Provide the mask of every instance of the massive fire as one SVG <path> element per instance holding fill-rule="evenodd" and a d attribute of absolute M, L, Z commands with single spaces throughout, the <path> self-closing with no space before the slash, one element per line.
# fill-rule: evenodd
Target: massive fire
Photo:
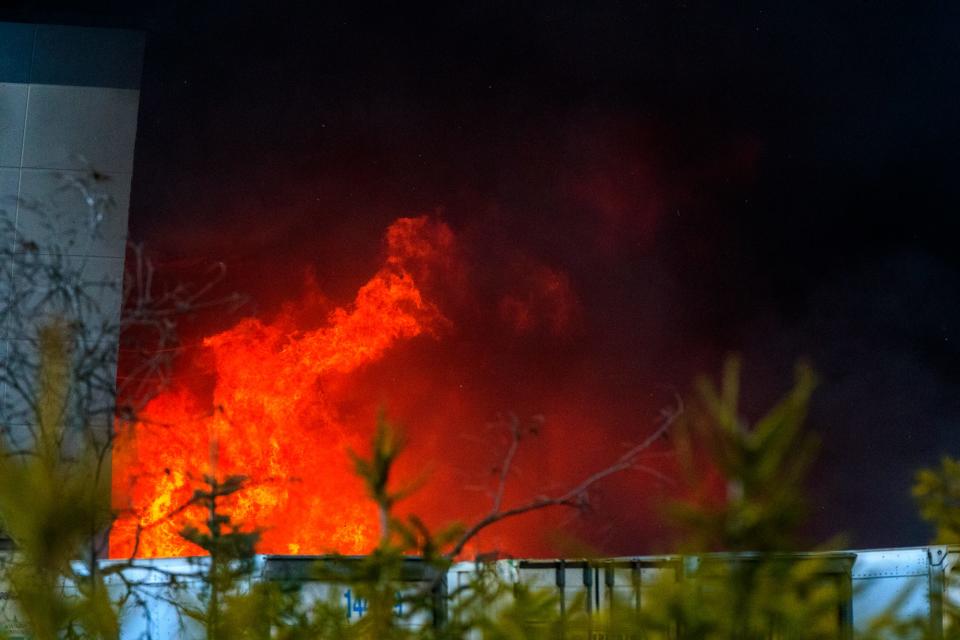
<path fill-rule="evenodd" d="M 360 288 L 352 304 L 332 310 L 322 326 L 304 330 L 297 325 L 297 309 L 290 305 L 268 324 L 256 318 L 245 318 L 232 328 L 204 339 L 205 354 L 212 364 L 213 389 L 211 398 L 182 385 L 166 391 L 150 402 L 137 423 L 120 425 L 113 460 L 113 501 L 120 515 L 110 535 L 110 554 L 114 557 L 192 556 L 200 551 L 178 535 L 185 521 L 203 519 L 199 506 L 184 509 L 205 474 L 247 476 L 248 486 L 231 497 L 227 507 L 235 521 L 254 524 L 264 530 L 258 550 L 264 553 L 368 552 L 378 535 L 375 513 L 351 467 L 346 451 L 362 447 L 362 437 L 340 419 L 337 403 L 352 374 L 380 358 L 401 341 L 437 331 L 446 321 L 437 306 L 426 299 L 418 285 L 429 265 L 441 263 L 453 244 L 452 232 L 443 224 L 422 217 L 398 219 L 387 231 L 387 259 L 373 277 Z"/>

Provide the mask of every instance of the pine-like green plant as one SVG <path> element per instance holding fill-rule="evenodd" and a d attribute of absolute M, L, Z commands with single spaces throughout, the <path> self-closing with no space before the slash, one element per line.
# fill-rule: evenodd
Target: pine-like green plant
<path fill-rule="evenodd" d="M 695 499 L 678 502 L 673 506 L 671 517 L 680 526 L 685 550 L 694 552 L 717 551 L 781 552 L 796 549 L 798 528 L 805 516 L 804 481 L 818 447 L 818 438 L 803 428 L 810 398 L 816 383 L 812 369 L 804 363 L 797 364 L 794 386 L 769 412 L 751 425 L 739 412 L 740 362 L 732 356 L 725 364 L 719 388 L 708 378 L 700 378 L 696 384 L 699 400 L 687 419 L 680 422 L 675 433 L 688 476 L 698 494 Z M 704 487 L 710 488 L 704 468 L 720 483 L 720 495 L 702 493 Z"/>
<path fill-rule="evenodd" d="M 109 524 L 111 515 L 103 497 L 109 493 L 102 474 L 97 473 L 100 456 L 88 441 L 65 430 L 65 418 L 72 371 L 68 339 L 69 325 L 54 320 L 38 329 L 39 358 L 36 408 L 35 445 L 29 454 L 16 454 L 6 442 L 0 442 L 0 528 L 15 544 L 2 575 L 13 595 L 21 624 L 30 637 L 40 640 L 52 640 L 63 637 L 116 638 L 118 631 L 117 617 L 96 564 L 88 555 L 91 538 Z"/>
<path fill-rule="evenodd" d="M 943 456 L 940 467 L 935 469 L 923 468 L 916 473 L 912 493 L 922 519 L 931 524 L 935 531 L 934 544 L 960 545 L 960 461 L 950 456 Z M 947 640 L 955 640 L 960 637 L 960 603 L 956 595 L 960 584 L 954 572 L 948 572 L 945 576 L 944 594 L 940 602 L 943 612 L 944 633 L 942 637 Z M 920 637 L 916 632 L 917 627 L 929 634 L 925 621 L 915 621 L 911 624 L 898 623 L 896 615 L 889 615 L 888 620 L 889 626 L 901 632 L 899 637 Z"/>
<path fill-rule="evenodd" d="M 672 504 L 668 512 L 681 534 L 682 546 L 689 554 L 679 577 L 658 582 L 635 624 L 649 632 L 697 640 L 791 638 L 799 639 L 836 638 L 840 635 L 838 607 L 849 595 L 849 579 L 844 577 L 842 558 L 783 552 L 796 549 L 798 528 L 804 516 L 803 481 L 818 445 L 815 437 L 802 428 L 816 377 L 805 363 L 797 366 L 794 387 L 763 417 L 751 424 L 739 413 L 740 367 L 738 359 L 727 360 L 719 387 L 704 377 L 697 382 L 699 400 L 690 416 L 679 424 L 676 437 L 678 451 L 692 485 L 690 498 Z"/>
<path fill-rule="evenodd" d="M 934 544 L 960 544 L 960 461 L 948 456 L 943 456 L 940 469 L 922 469 L 917 472 L 912 494 L 918 506 L 921 518 L 933 525 L 935 529 Z"/>
<path fill-rule="evenodd" d="M 381 534 L 377 547 L 363 559 L 331 558 L 317 564 L 309 578 L 342 588 L 308 605 L 298 584 L 255 580 L 255 548 L 260 531 L 232 521 L 223 504 L 244 486 L 244 478 L 206 476 L 190 503 L 204 507 L 205 519 L 183 529 L 182 535 L 209 554 L 197 567 L 203 586 L 198 602 L 184 602 L 182 612 L 197 623 L 207 639 L 239 638 L 251 640 L 325 638 L 423 640 L 605 637 L 722 640 L 839 638 L 838 601 L 849 596 L 848 585 L 824 564 L 840 560 L 781 553 L 797 544 L 796 529 L 802 518 L 802 482 L 817 442 L 803 430 L 803 420 L 815 380 L 808 367 L 798 366 L 796 385 L 768 414 L 751 425 L 738 414 L 739 370 L 736 361 L 729 361 L 719 388 L 704 380 L 698 384 L 700 403 L 679 428 L 676 446 L 692 471 L 708 462 L 722 481 L 722 496 L 698 495 L 671 508 L 683 536 L 684 548 L 699 553 L 688 557 L 677 575 L 646 592 L 642 609 L 616 601 L 604 614 L 591 613 L 581 598 L 568 602 L 561 613 L 556 592 L 520 585 L 498 574 L 495 565 L 480 565 L 469 580 L 446 591 L 442 578 L 455 561 L 451 553 L 468 529 L 456 525 L 434 534 L 414 515 L 396 516 L 396 505 L 420 485 L 416 482 L 396 488 L 392 472 L 405 444 L 401 432 L 381 414 L 368 454 L 351 453 L 356 468 L 380 514 Z M 7 574 L 33 638 L 117 637 L 117 608 L 109 599 L 101 576 L 76 573 L 73 562 L 93 525 L 98 527 L 96 493 L 83 466 L 64 466 L 56 437 L 38 442 L 36 461 L 3 464 L 2 486 L 32 486 L 40 501 L 0 490 L 0 518 L 19 544 L 23 561 Z M 45 354 L 41 422 L 55 426 L 60 411 L 57 390 L 69 385 L 63 346 L 52 332 Z M 339 597 L 346 589 L 365 615 L 348 620 Z M 403 583 L 413 556 L 420 564 L 420 581 Z M 63 583 L 77 585 L 76 595 L 64 596 Z M 720 550 L 737 551 L 731 555 L 706 552 Z"/>
<path fill-rule="evenodd" d="M 232 623 L 245 617 L 236 611 L 250 605 L 239 593 L 239 587 L 250 579 L 254 570 L 255 546 L 260 536 L 260 530 L 246 530 L 235 522 L 222 510 L 221 501 L 241 489 L 245 481 L 243 476 L 229 476 L 221 481 L 210 475 L 204 475 L 203 487 L 195 490 L 190 503 L 202 506 L 207 514 L 201 528 L 189 523 L 182 529 L 180 535 L 206 552 L 200 573 L 203 584 L 201 596 L 202 609 L 184 605 L 183 610 L 188 616 L 200 622 L 204 629 L 208 640 L 224 640 L 241 637 L 248 628 L 236 629 Z M 229 615 L 224 612 L 229 608 L 234 611 Z"/>

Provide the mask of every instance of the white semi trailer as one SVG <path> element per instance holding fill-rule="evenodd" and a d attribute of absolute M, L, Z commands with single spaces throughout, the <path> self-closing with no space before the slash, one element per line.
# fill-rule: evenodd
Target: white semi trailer
<path fill-rule="evenodd" d="M 837 603 L 837 638 L 847 640 L 868 629 L 878 617 L 892 611 L 898 619 L 923 619 L 934 638 L 944 637 L 944 600 L 959 602 L 949 585 L 960 582 L 950 576 L 960 569 L 960 546 L 925 546 L 917 547 L 782 555 L 785 560 L 818 559 L 818 578 L 836 582 L 849 596 Z M 589 636 L 595 640 L 606 638 L 602 625 L 612 606 L 643 608 L 663 580 L 707 580 L 712 565 L 757 561 L 759 556 L 748 554 L 710 554 L 698 556 L 670 555 L 581 560 L 498 560 L 482 565 L 508 583 L 522 584 L 554 593 L 558 615 L 576 601 L 598 625 Z M 128 600 L 122 613 L 121 640 L 199 638 L 203 636 L 197 623 L 181 613 L 178 603 L 192 600 L 195 605 L 203 584 L 198 572 L 204 567 L 204 558 L 166 558 L 136 561 L 135 566 L 123 570 L 124 583 L 137 583 L 136 596 Z M 315 578 L 315 564 L 347 565 L 360 559 L 307 556 L 280 556 L 258 555 L 250 582 L 271 581 L 296 584 L 307 603 L 322 599 L 341 608 L 346 620 L 356 620 L 366 615 L 366 604 L 350 585 Z M 407 626 L 442 625 L 448 620 L 450 598 L 476 577 L 477 563 L 459 562 L 439 577 L 425 564 L 412 558 L 404 562 L 396 588 L 399 594 L 432 588 L 432 607 L 413 617 L 403 615 L 403 598 L 398 599 L 398 615 Z M 15 637 L 19 627 L 14 604 L 8 594 L 0 593 L 0 614 L 7 631 Z M 118 593 L 124 588 L 118 575 L 108 579 Z M 101 569 L 119 566 L 117 561 L 101 561 Z"/>
<path fill-rule="evenodd" d="M 925 546 L 921 547 L 790 554 L 779 556 L 786 560 L 816 559 L 819 579 L 835 582 L 839 592 L 849 594 L 836 605 L 836 637 L 846 640 L 868 630 L 880 616 L 891 614 L 899 620 L 916 620 L 924 622 L 930 632 L 929 638 L 944 638 L 944 602 L 960 602 L 960 593 L 951 593 L 960 581 L 954 571 L 960 572 L 960 546 Z M 560 610 L 568 603 L 579 599 L 598 621 L 598 630 L 592 637 L 603 638 L 602 622 L 611 607 L 624 605 L 642 609 L 663 580 L 709 580 L 711 566 L 756 561 L 761 556 L 740 553 L 693 556 L 633 557 L 586 561 L 552 560 L 508 561 L 516 565 L 516 580 L 530 585 L 554 590 Z M 465 576 L 448 576 L 448 580 L 465 580 Z M 464 570 L 455 567 L 451 573 Z"/>

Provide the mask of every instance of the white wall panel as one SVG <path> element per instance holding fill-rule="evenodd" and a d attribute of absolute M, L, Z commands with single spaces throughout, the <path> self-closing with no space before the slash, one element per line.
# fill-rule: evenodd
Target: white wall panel
<path fill-rule="evenodd" d="M 23 139 L 28 90 L 28 85 L 16 83 L 0 83 L 0 167 L 16 167 L 20 166 L 23 143 Z"/>
<path fill-rule="evenodd" d="M 85 201 L 85 193 L 75 182 L 87 179 L 87 175 L 81 172 L 41 169 L 22 169 L 20 197 L 23 201 L 18 214 L 17 231 L 19 237 L 35 241 L 42 250 L 52 249 L 55 245 L 67 255 L 85 255 L 107 257 L 124 257 L 129 204 L 130 174 L 104 174 L 103 180 L 87 186 L 94 197 L 109 196 L 113 197 L 113 205 L 102 211 L 103 215 L 99 222 L 93 219 L 93 212 Z"/>
<path fill-rule="evenodd" d="M 139 100 L 139 91 L 113 88 L 51 85 L 31 85 L 25 124 L 23 167 L 58 169 L 78 169 L 82 167 L 80 156 L 99 172 L 132 173 Z"/>

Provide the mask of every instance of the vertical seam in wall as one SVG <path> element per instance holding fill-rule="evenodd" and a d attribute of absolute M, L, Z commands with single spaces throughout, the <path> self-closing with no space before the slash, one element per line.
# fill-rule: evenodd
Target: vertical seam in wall
<path fill-rule="evenodd" d="M 33 40 L 31 48 L 31 53 L 30 64 L 28 70 L 28 83 L 32 83 L 33 77 L 33 70 L 35 62 L 38 35 L 41 25 L 34 25 L 34 31 Z"/>
<path fill-rule="evenodd" d="M 21 195 L 24 161 L 26 145 L 26 131 L 29 113 L 31 96 L 32 84 L 27 84 L 26 102 L 24 111 L 23 126 L 23 133 L 21 139 L 21 155 L 19 165 L 17 185 L 17 202 L 16 211 L 14 219 L 14 228 L 15 232 L 19 232 L 19 216 L 22 198 Z M 16 243 L 16 236 L 11 241 Z"/>
<path fill-rule="evenodd" d="M 33 70 L 36 54 L 38 34 L 40 27 L 39 25 L 34 25 L 33 40 L 31 46 L 30 65 L 29 63 L 27 78 L 27 90 L 26 103 L 24 112 L 23 133 L 21 139 L 21 150 L 20 165 L 18 174 L 17 195 L 17 204 L 14 222 L 15 237 L 11 240 L 15 245 L 17 232 L 19 231 L 19 218 L 21 199 L 21 193 L 24 161 L 26 146 L 26 140 L 27 126 L 30 107 L 32 88 Z"/>
<path fill-rule="evenodd" d="M 36 48 L 38 27 L 34 26 L 33 40 L 31 46 L 30 62 L 26 79 L 27 91 L 25 103 L 23 122 L 23 129 L 21 137 L 21 151 L 17 179 L 17 199 L 13 225 L 14 235 L 10 240 L 12 253 L 16 248 L 16 244 L 19 227 L 19 218 L 24 159 L 25 155 L 27 125 L 30 106 L 32 71 L 36 53 Z M 3 356 L 6 357 L 7 353 L 11 347 L 7 333 L 8 326 L 1 329 L 4 335 Z M 0 402 L 6 403 L 7 385 L 1 385 L 0 390 Z M 11 254 L 11 262 L 8 266 L 12 269 L 14 259 Z"/>

